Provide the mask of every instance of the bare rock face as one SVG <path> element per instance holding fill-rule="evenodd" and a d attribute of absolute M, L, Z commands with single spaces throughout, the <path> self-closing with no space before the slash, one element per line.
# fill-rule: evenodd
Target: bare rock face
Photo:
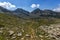
<path fill-rule="evenodd" d="M 9 32 L 9 35 L 13 35 L 14 33 L 15 32 L 11 30 L 7 31 Z"/>
<path fill-rule="evenodd" d="M 18 33 L 17 36 L 22 36 L 22 33 Z"/>
<path fill-rule="evenodd" d="M 31 35 L 27 34 L 26 33 L 26 37 L 29 37 Z"/>
<path fill-rule="evenodd" d="M 44 36 L 40 35 L 38 36 L 42 38 Z"/>

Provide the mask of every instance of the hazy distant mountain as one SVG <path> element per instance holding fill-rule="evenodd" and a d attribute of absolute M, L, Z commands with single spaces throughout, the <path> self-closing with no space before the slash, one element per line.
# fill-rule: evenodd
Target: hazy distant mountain
<path fill-rule="evenodd" d="M 30 13 L 31 18 L 39 18 L 43 11 L 38 8 L 34 10 Z"/>
<path fill-rule="evenodd" d="M 43 14 L 44 12 L 43 16 L 44 15 L 52 17 L 60 17 L 60 13 L 50 10 L 44 10 Z"/>
<path fill-rule="evenodd" d="M 0 12 L 13 12 L 9 10 L 0 6 Z"/>
<path fill-rule="evenodd" d="M 29 12 L 24 10 L 20 8 L 17 8 L 17 9 L 13 11 L 17 16 L 24 18 L 28 18 L 29 16 Z"/>
<path fill-rule="evenodd" d="M 59 17 L 60 19 L 60 13 L 59 12 L 55 12 L 51 10 L 41 10 L 38 8 L 34 10 L 31 12 L 29 12 L 23 9 L 19 8 L 15 9 L 17 10 L 11 11 L 6 9 L 0 6 L 0 12 L 6 12 L 11 14 L 12 16 L 12 14 L 18 16 L 18 17 L 27 18 L 35 18 L 48 17 Z"/>

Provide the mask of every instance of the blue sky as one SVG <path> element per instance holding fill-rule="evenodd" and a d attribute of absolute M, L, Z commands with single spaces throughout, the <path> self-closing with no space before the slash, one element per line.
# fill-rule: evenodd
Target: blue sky
<path fill-rule="evenodd" d="M 39 5 L 38 8 L 43 9 L 52 9 L 56 8 L 56 10 L 59 4 L 60 6 L 60 0 L 0 0 L 0 2 L 9 2 L 14 5 L 18 8 L 22 8 L 29 11 L 34 10 L 36 8 L 37 8 L 37 3 Z M 30 7 L 34 5 L 32 5 L 33 3 L 36 7 L 34 8 Z"/>

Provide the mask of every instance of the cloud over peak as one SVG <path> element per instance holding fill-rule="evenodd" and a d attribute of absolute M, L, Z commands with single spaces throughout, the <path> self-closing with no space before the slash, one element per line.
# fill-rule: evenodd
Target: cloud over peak
<path fill-rule="evenodd" d="M 54 8 L 53 11 L 60 12 L 60 5 L 59 3 L 58 7 Z"/>
<path fill-rule="evenodd" d="M 39 8 L 40 6 L 40 4 L 33 4 L 32 3 L 31 8 Z"/>
<path fill-rule="evenodd" d="M 13 9 L 15 9 L 17 7 L 9 2 L 0 2 L 0 6 L 10 10 Z"/>

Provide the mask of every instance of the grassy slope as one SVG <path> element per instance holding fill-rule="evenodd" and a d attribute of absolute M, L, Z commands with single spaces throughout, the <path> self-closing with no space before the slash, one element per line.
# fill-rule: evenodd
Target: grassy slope
<path fill-rule="evenodd" d="M 49 34 L 43 31 L 44 30 L 37 28 L 41 25 L 48 25 L 54 23 L 55 23 L 56 19 L 54 22 L 54 20 L 50 20 L 44 19 L 45 20 L 42 19 L 37 21 L 35 20 L 25 20 L 21 18 L 19 18 L 15 16 L 8 16 L 10 15 L 0 13 L 0 27 L 2 27 L 2 25 L 4 29 L 2 29 L 3 33 L 1 34 L 0 35 L 0 40 L 8 40 L 6 39 L 13 40 L 18 40 L 22 38 L 24 38 L 24 40 L 28 39 L 31 40 L 36 40 L 34 39 L 38 40 L 42 39 L 45 40 L 51 40 L 51 39 L 54 40 L 51 38 L 49 39 L 49 36 L 48 38 L 44 36 L 47 36 Z M 9 30 L 13 30 L 15 33 L 14 34 L 18 33 L 19 32 L 23 33 L 22 34 L 22 36 L 18 38 L 18 37 L 17 35 L 15 39 L 10 39 L 13 37 L 10 37 L 8 32 Z M 28 34 L 34 38 L 29 38 L 24 35 Z M 39 35 L 42 35 L 44 37 L 39 37 Z M 23 28 L 24 32 L 22 30 Z M 1 30 L 0 29 L 0 31 L 1 31 Z M 13 35 L 12 34 L 12 36 L 13 36 Z M 36 37 L 35 38 L 35 36 L 36 36 Z M 8 37 L 8 38 L 7 39 L 7 37 Z"/>

